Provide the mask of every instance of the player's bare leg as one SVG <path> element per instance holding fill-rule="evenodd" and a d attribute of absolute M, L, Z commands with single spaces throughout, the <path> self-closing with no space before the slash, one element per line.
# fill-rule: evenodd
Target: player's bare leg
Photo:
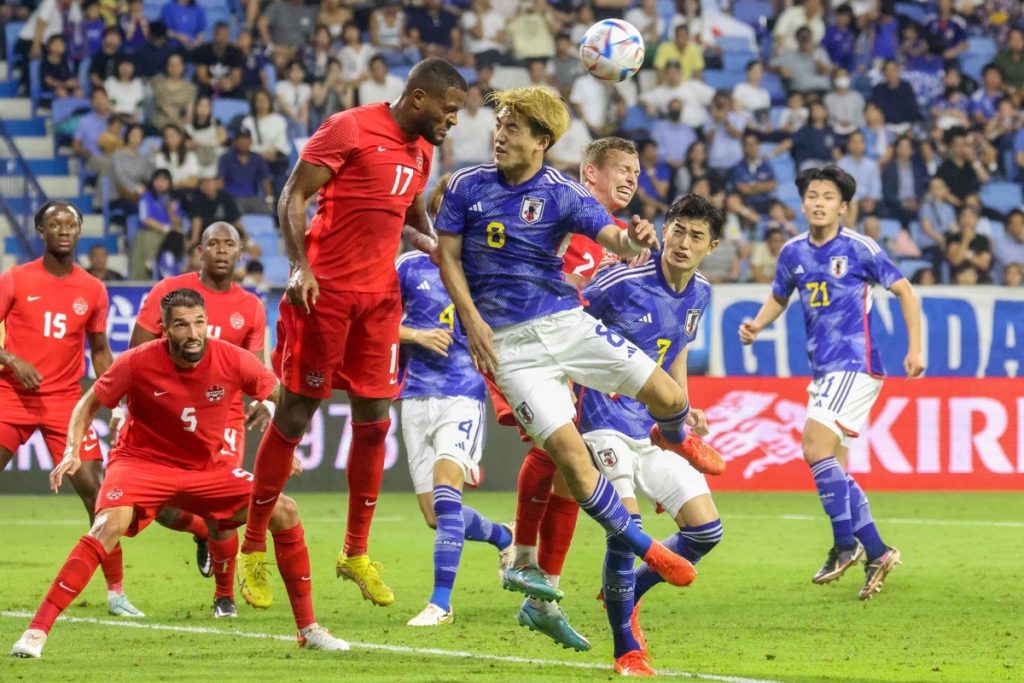
<path fill-rule="evenodd" d="M 653 444 L 664 450 L 672 452 L 686 459 L 694 468 L 703 473 L 717 475 L 724 473 L 726 465 L 720 454 L 694 434 L 688 434 L 684 428 L 685 419 L 689 409 L 686 398 L 678 384 L 662 368 L 656 368 L 635 398 L 645 405 L 656 422 L 650 433 L 650 438 Z"/>
<path fill-rule="evenodd" d="M 206 521 L 196 515 L 171 507 L 163 507 L 157 515 L 156 522 L 168 529 L 184 532 L 191 534 L 196 545 L 196 568 L 203 577 L 211 577 L 213 572 L 211 563 L 209 547 L 209 534 Z"/>
<path fill-rule="evenodd" d="M 394 593 L 383 581 L 380 574 L 383 568 L 380 563 L 372 562 L 368 555 L 368 536 L 382 481 L 385 452 L 385 440 L 390 427 L 390 399 L 360 397 L 349 393 L 352 413 L 352 438 L 346 471 L 349 491 L 345 543 L 336 560 L 336 574 L 356 583 L 364 598 L 379 606 L 388 606 L 394 602 Z"/>
<path fill-rule="evenodd" d="M 50 631 L 54 623 L 60 615 L 82 592 L 97 568 L 113 549 L 119 546 L 120 539 L 130 526 L 134 513 L 133 507 L 105 508 L 96 516 L 88 533 L 82 536 L 73 548 L 49 589 L 28 628 L 14 645 L 10 654 L 18 657 L 33 658 L 40 657 Z"/>
<path fill-rule="evenodd" d="M 117 542 L 100 563 L 108 588 L 108 610 L 111 615 L 138 618 L 146 616 L 130 602 L 123 590 L 123 558 L 121 544 Z M 94 511 L 102 480 L 102 463 L 97 460 L 82 461 L 82 466 L 76 474 L 68 477 L 84 506 L 91 526 L 95 518 Z"/>

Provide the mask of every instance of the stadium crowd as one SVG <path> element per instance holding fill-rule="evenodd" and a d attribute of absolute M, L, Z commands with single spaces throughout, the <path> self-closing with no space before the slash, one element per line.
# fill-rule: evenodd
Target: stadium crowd
<path fill-rule="evenodd" d="M 1018 0 L 854 1 L 659 0 L 440 0 L 367 2 L 356 0 L 249 0 L 238 6 L 192 1 L 8 0 L 2 5 L 3 21 L 25 21 L 14 49 L 23 59 L 40 59 L 41 102 L 72 96 L 90 97 L 90 108 L 57 124 L 86 170 L 98 210 L 106 207 L 130 240 L 130 278 L 144 280 L 189 268 L 203 226 L 224 219 L 245 230 L 243 215 L 274 215 L 276 198 L 303 142 L 330 114 L 359 104 L 396 99 L 410 67 L 424 56 L 442 56 L 461 68 L 472 83 L 465 108 L 434 163 L 435 174 L 490 161 L 494 117 L 484 98 L 495 87 L 532 84 L 554 88 L 571 104 L 571 129 L 547 155 L 551 166 L 577 174 L 582 149 L 591 139 L 615 133 L 637 141 L 642 162 L 638 193 L 627 210 L 659 222 L 675 197 L 690 191 L 706 195 L 727 214 L 722 244 L 701 266 L 710 282 L 770 282 L 782 243 L 805 227 L 793 178 L 801 169 L 833 161 L 857 178 L 858 190 L 846 222 L 875 239 L 920 283 L 1020 285 L 1024 271 L 1024 8 Z M 608 17 L 625 18 L 642 32 L 648 49 L 644 67 L 636 77 L 614 86 L 587 76 L 577 58 L 577 44 L 590 23 Z M 238 278 L 262 287 L 261 244 L 250 239 Z M 102 246 L 90 252 L 94 273 L 112 279 Z"/>

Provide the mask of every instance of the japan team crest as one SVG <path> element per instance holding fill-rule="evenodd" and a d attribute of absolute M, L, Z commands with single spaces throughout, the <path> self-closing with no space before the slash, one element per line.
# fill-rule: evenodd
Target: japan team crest
<path fill-rule="evenodd" d="M 83 297 L 79 297 L 74 300 L 73 305 L 73 310 L 77 315 L 82 316 L 86 314 L 88 310 L 89 306 L 87 300 Z"/>
<path fill-rule="evenodd" d="M 684 329 L 688 336 L 692 336 L 696 333 L 701 313 L 701 309 L 688 309 L 685 320 Z"/>
<path fill-rule="evenodd" d="M 238 330 L 242 328 L 245 322 L 244 318 L 241 314 L 237 312 L 233 312 L 229 319 L 230 324 L 233 329 Z"/>
<path fill-rule="evenodd" d="M 597 455 L 601 463 L 608 467 L 613 467 L 617 462 L 617 457 L 613 449 L 605 449 L 598 452 Z"/>
<path fill-rule="evenodd" d="M 529 224 L 535 223 L 541 219 L 545 203 L 544 199 L 526 196 L 522 202 L 520 212 L 520 218 L 525 222 Z"/>
<path fill-rule="evenodd" d="M 847 256 L 832 256 L 830 259 L 830 272 L 834 277 L 839 278 L 843 277 L 848 271 L 848 260 Z"/>
<path fill-rule="evenodd" d="M 221 400 L 225 394 L 225 389 L 221 386 L 216 384 L 211 386 L 206 390 L 205 395 L 208 400 L 212 402 L 216 402 Z"/>
<path fill-rule="evenodd" d="M 521 422 L 528 424 L 532 423 L 534 416 L 533 412 L 526 402 L 522 402 L 517 406 L 515 410 Z"/>

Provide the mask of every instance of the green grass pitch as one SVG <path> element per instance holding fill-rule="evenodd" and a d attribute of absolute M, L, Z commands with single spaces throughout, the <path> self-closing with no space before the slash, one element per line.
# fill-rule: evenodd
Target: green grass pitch
<path fill-rule="evenodd" d="M 1024 498 L 1019 494 L 874 494 L 871 501 L 884 538 L 902 550 L 905 564 L 892 574 L 882 593 L 865 605 L 855 598 L 863 575 L 854 569 L 839 583 L 819 588 L 809 581 L 825 555 L 831 536 L 815 495 L 806 494 L 719 494 L 716 498 L 725 526 L 725 540 L 699 567 L 698 580 L 687 590 L 658 585 L 644 602 L 642 616 L 655 668 L 683 676 L 722 681 L 1024 681 Z M 334 578 L 334 560 L 343 534 L 344 495 L 299 494 L 298 499 L 313 560 L 315 599 L 319 621 L 356 645 L 349 653 L 303 652 L 290 641 L 293 625 L 280 579 L 275 576 L 275 606 L 258 612 L 240 603 L 237 621 L 214 621 L 209 614 L 213 580 L 201 579 L 193 567 L 193 544 L 187 536 L 154 527 L 125 543 L 127 593 L 146 616 L 134 629 L 108 623 L 103 582 L 98 575 L 66 615 L 87 621 L 58 622 L 41 660 L 0 659 L 0 681 L 260 681 L 393 680 L 410 681 L 493 680 L 611 680 L 611 639 L 598 601 L 603 536 L 596 524 L 582 516 L 563 577 L 564 605 L 574 625 L 593 641 L 592 652 L 575 654 L 516 624 L 517 595 L 499 589 L 494 549 L 483 544 L 467 544 L 453 599 L 457 622 L 439 629 L 413 630 L 404 624 L 424 606 L 430 590 L 432 534 L 421 521 L 413 494 L 388 494 L 381 497 L 371 540 L 371 557 L 382 562 L 398 601 L 387 609 L 364 603 L 354 585 Z M 0 548 L 0 647 L 9 648 L 29 620 L 17 613 L 33 612 L 69 549 L 86 525 L 80 504 L 73 495 L 0 498 Z M 469 492 L 466 501 L 497 521 L 511 518 L 514 494 Z M 672 532 L 671 520 L 647 514 L 647 526 L 659 537 Z M 484 655 L 550 660 L 549 665 L 488 657 Z M 476 657 L 446 656 L 436 650 L 468 652 Z"/>

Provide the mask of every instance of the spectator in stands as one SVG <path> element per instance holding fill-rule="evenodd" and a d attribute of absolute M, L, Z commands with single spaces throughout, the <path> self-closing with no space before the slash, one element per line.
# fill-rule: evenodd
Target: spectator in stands
<path fill-rule="evenodd" d="M 171 42 L 187 50 L 193 50 L 202 44 L 206 39 L 206 15 L 202 7 L 196 5 L 194 0 L 173 0 L 162 7 L 161 19 L 167 29 L 167 35 Z"/>
<path fill-rule="evenodd" d="M 242 286 L 256 291 L 262 294 L 268 292 L 269 288 L 264 278 L 264 266 L 260 261 L 255 259 L 247 262 L 244 271 L 244 276 L 241 281 Z"/>
<path fill-rule="evenodd" d="M 821 44 L 827 52 L 832 63 L 850 73 L 856 71 L 856 57 L 855 50 L 857 35 L 854 14 L 853 10 L 849 4 L 842 4 L 835 9 L 834 20 L 827 25 Z"/>
<path fill-rule="evenodd" d="M 507 39 L 504 15 L 494 9 L 490 0 L 472 0 L 471 9 L 463 13 L 460 22 L 465 38 L 466 52 L 473 56 L 475 64 L 487 63 L 504 63 Z"/>
<path fill-rule="evenodd" d="M 385 0 L 379 8 L 373 11 L 370 17 L 369 30 L 372 47 L 381 55 L 389 66 L 413 65 L 420 60 L 420 52 L 407 35 L 407 18 L 401 0 Z"/>
<path fill-rule="evenodd" d="M 966 262 L 978 270 L 978 282 L 986 283 L 990 281 L 993 258 L 991 242 L 987 236 L 978 233 L 979 214 L 973 206 L 965 205 L 959 208 L 953 229 L 944 235 L 946 247 L 946 260 L 954 270 Z"/>
<path fill-rule="evenodd" d="M 1009 288 L 1020 288 L 1024 282 L 1024 263 L 1010 263 L 1005 266 L 1002 275 L 1002 281 L 1003 285 Z"/>
<path fill-rule="evenodd" d="M 777 132 L 784 135 L 791 135 L 795 133 L 806 125 L 809 119 L 809 110 L 805 103 L 805 99 L 802 93 L 796 92 L 791 92 L 787 98 L 787 104 L 780 116 L 777 128 Z"/>
<path fill-rule="evenodd" d="M 130 277 L 134 280 L 150 279 L 156 257 L 167 234 L 172 231 L 182 233 L 184 217 L 179 201 L 172 196 L 173 184 L 170 173 L 164 169 L 154 171 L 144 191 L 139 198 L 139 229 L 132 240 L 131 249 Z"/>
<path fill-rule="evenodd" d="M 104 32 L 101 50 L 92 56 L 89 69 L 89 78 L 92 88 L 103 88 L 106 80 L 117 75 L 117 64 L 121 56 L 121 49 L 122 43 L 120 31 L 117 27 L 108 27 Z"/>
<path fill-rule="evenodd" d="M 903 37 L 900 47 L 900 58 L 906 70 L 915 70 L 931 62 L 934 58 L 930 53 L 930 49 L 927 41 L 919 35 L 917 25 L 911 22 L 906 24 L 903 29 Z"/>
<path fill-rule="evenodd" d="M 137 51 L 132 55 L 136 65 L 136 72 L 139 77 L 145 79 L 152 78 L 163 71 L 169 58 L 173 54 L 185 55 L 184 48 L 169 39 L 165 25 L 162 21 L 155 21 L 150 26 L 149 40 L 145 47 Z"/>
<path fill-rule="evenodd" d="M 92 176 L 110 172 L 110 159 L 104 156 L 99 147 L 99 137 L 107 130 L 109 117 L 111 112 L 109 100 L 103 88 L 95 88 L 90 98 L 92 109 L 78 120 L 75 129 L 72 145 L 72 153 L 84 163 L 87 173 Z"/>
<path fill-rule="evenodd" d="M 996 263 L 995 272 L 1000 274 L 1002 283 L 1007 285 L 1007 271 L 1013 266 L 1019 268 L 1024 262 L 1024 212 L 1020 209 L 1013 209 L 1006 217 L 1004 234 L 996 239 L 995 250 L 995 257 Z"/>
<path fill-rule="evenodd" d="M 102 244 L 95 244 L 88 250 L 88 258 L 89 264 L 86 270 L 92 276 L 104 282 L 113 282 L 122 281 L 125 279 L 124 275 L 116 271 L 110 270 L 107 266 L 109 255 L 107 248 Z"/>
<path fill-rule="evenodd" d="M 694 179 L 691 185 L 691 192 L 707 197 L 715 207 L 724 210 L 725 197 L 724 186 L 715 184 L 714 185 L 711 176 L 702 176 Z"/>
<path fill-rule="evenodd" d="M 665 82 L 657 87 L 641 95 L 641 100 L 647 109 L 649 116 L 653 118 L 667 112 L 669 101 L 678 100 L 683 103 L 682 122 L 696 130 L 701 129 L 708 123 L 710 106 L 715 96 L 715 89 L 696 78 L 682 81 L 680 65 L 676 62 L 669 62 L 665 68 Z"/>
<path fill-rule="evenodd" d="M 832 65 L 826 51 L 814 42 L 810 28 L 803 26 L 796 31 L 796 49 L 783 49 L 772 62 L 790 90 L 817 97 L 829 89 L 831 83 L 829 75 Z"/>
<path fill-rule="evenodd" d="M 27 96 L 29 85 L 29 61 L 44 58 L 44 46 L 51 37 L 62 34 L 64 30 L 64 16 L 69 10 L 71 0 L 42 0 L 30 14 L 19 31 L 13 51 L 19 58 L 18 62 L 21 78 L 21 92 Z M 15 65 L 7 65 L 11 68 Z"/>
<path fill-rule="evenodd" d="M 316 18 L 316 26 L 324 26 L 328 31 L 332 43 L 341 41 L 344 27 L 353 21 L 355 16 L 352 10 L 348 5 L 356 5 L 360 3 L 344 2 L 340 0 L 323 0 L 320 4 L 320 11 Z"/>
<path fill-rule="evenodd" d="M 905 132 L 914 123 L 921 121 L 923 117 L 918 107 L 916 96 L 910 84 L 902 79 L 902 71 L 899 63 L 894 60 L 890 60 L 884 63 L 883 72 L 884 80 L 873 88 L 870 101 L 880 109 L 886 123 L 897 134 Z"/>
<path fill-rule="evenodd" d="M 407 17 L 407 32 L 411 43 L 416 46 L 423 57 L 443 57 L 456 64 L 463 63 L 461 33 L 458 26 L 458 15 L 444 7 L 444 0 L 425 0 L 423 5 L 410 8 Z"/>
<path fill-rule="evenodd" d="M 973 122 L 976 126 L 984 127 L 989 120 L 995 118 L 999 103 L 1006 96 L 1002 73 L 999 67 L 990 63 L 983 68 L 982 75 L 982 87 L 977 90 L 971 98 L 971 115 Z"/>
<path fill-rule="evenodd" d="M 150 38 L 150 24 L 144 10 L 144 4 L 142 0 L 131 0 L 128 11 L 120 16 L 118 24 L 123 38 L 123 46 L 126 52 L 133 54 L 143 49 Z"/>
<path fill-rule="evenodd" d="M 953 203 L 955 200 L 944 180 L 935 176 L 929 182 L 927 194 L 923 198 L 918 216 L 921 230 L 920 234 L 915 235 L 915 241 L 922 252 L 922 256 L 937 265 L 944 260 L 945 250 L 945 235 L 953 230 L 956 222 L 956 208 Z"/>
<path fill-rule="evenodd" d="M 970 262 L 965 261 L 951 269 L 952 284 L 959 286 L 967 286 L 976 285 L 983 282 L 982 277 L 977 268 Z"/>
<path fill-rule="evenodd" d="M 713 284 L 736 282 L 740 279 L 741 268 L 740 245 L 735 235 L 723 229 L 723 233 L 718 242 L 717 247 L 701 260 L 700 273 Z"/>
<path fill-rule="evenodd" d="M 275 190 L 282 187 L 288 171 L 288 160 L 292 150 L 291 138 L 288 133 L 288 122 L 283 116 L 275 111 L 272 98 L 266 91 L 259 90 L 252 94 L 250 115 L 243 119 L 241 126 L 252 133 L 252 151 L 263 157 L 267 164 Z"/>
<path fill-rule="evenodd" d="M 277 108 L 288 121 L 288 133 L 290 137 L 304 137 L 308 136 L 310 98 L 311 98 L 311 86 L 305 82 L 306 78 L 305 70 L 299 61 L 292 61 L 287 68 L 287 79 L 279 80 L 275 88 L 275 99 Z"/>
<path fill-rule="evenodd" d="M 707 163 L 707 147 L 703 141 L 698 140 L 690 145 L 685 156 L 682 164 L 677 170 L 674 177 L 674 184 L 677 196 L 690 192 L 695 192 L 693 186 L 697 179 L 708 177 L 710 170 Z"/>
<path fill-rule="evenodd" d="M 195 153 L 200 166 L 200 178 L 207 172 L 216 172 L 217 163 L 227 141 L 227 132 L 221 121 L 213 117 L 211 98 L 201 95 L 196 102 L 193 116 L 186 129 L 190 147 Z"/>
<path fill-rule="evenodd" d="M 77 24 L 70 22 L 72 30 L 70 56 L 73 65 L 76 69 L 81 62 L 100 51 L 106 24 L 100 12 L 100 6 L 98 0 L 87 0 L 81 4 L 81 19 Z"/>
<path fill-rule="evenodd" d="M 40 104 L 45 107 L 49 107 L 54 99 L 68 96 L 79 97 L 83 96 L 79 82 L 67 57 L 66 44 L 62 35 L 54 35 L 47 40 L 45 49 L 47 53 L 40 66 L 40 79 L 41 83 Z"/>
<path fill-rule="evenodd" d="M 1024 88 L 1024 28 L 1014 27 L 1009 32 L 1005 46 L 996 56 L 994 64 L 999 67 L 1009 88 L 1019 95 Z"/>
<path fill-rule="evenodd" d="M 869 102 L 865 107 L 864 113 L 865 121 L 864 132 L 868 157 L 875 159 L 882 165 L 886 164 L 892 155 L 892 143 L 896 136 L 886 127 L 884 116 L 881 109 L 873 103 Z"/>
<path fill-rule="evenodd" d="M 711 120 L 704 130 L 704 137 L 708 145 L 708 161 L 712 174 L 722 184 L 728 179 L 733 167 L 743 160 L 742 137 L 748 121 L 746 114 L 736 108 L 728 91 L 718 91 L 714 97 L 710 108 Z"/>
<path fill-rule="evenodd" d="M 610 119 L 610 106 L 612 99 L 612 86 L 592 77 L 588 74 L 584 74 L 576 78 L 568 99 L 575 113 L 585 124 L 593 137 L 598 138 L 609 133 L 615 122 Z"/>
<path fill-rule="evenodd" d="M 168 59 L 165 69 L 165 74 L 154 78 L 151 82 L 153 97 L 153 112 L 148 122 L 158 129 L 163 130 L 165 126 L 172 124 L 182 128 L 193 118 L 193 109 L 197 94 L 196 86 L 184 78 L 185 64 L 181 55 L 172 54 Z"/>
<path fill-rule="evenodd" d="M 689 80 L 695 72 L 703 71 L 705 67 L 703 52 L 698 44 L 691 41 L 690 31 L 687 25 L 682 24 L 675 27 L 673 42 L 662 42 L 656 50 L 653 64 L 658 74 L 658 84 L 665 83 L 666 79 L 666 68 L 670 62 L 678 62 L 682 81 Z"/>
<path fill-rule="evenodd" d="M 908 136 L 902 136 L 895 141 L 893 159 L 883 167 L 881 179 L 883 202 L 883 212 L 885 216 L 899 220 L 906 229 L 916 219 L 921 208 L 919 198 L 926 194 L 929 177 L 923 162 L 917 153 L 913 139 Z"/>
<path fill-rule="evenodd" d="M 941 95 L 935 97 L 929 106 L 933 124 L 935 128 L 946 130 L 954 126 L 961 126 L 968 129 L 971 125 L 971 119 L 972 105 L 970 97 L 958 87 L 946 85 Z"/>
<path fill-rule="evenodd" d="M 825 95 L 824 103 L 829 113 L 829 123 L 838 135 L 846 136 L 863 128 L 865 124 L 864 112 L 865 104 L 863 96 L 860 92 L 851 89 L 851 78 L 846 69 L 840 67 L 836 70 L 833 80 L 833 90 Z"/>
<path fill-rule="evenodd" d="M 269 170 L 266 161 L 258 154 L 252 152 L 252 134 L 248 129 L 244 128 L 234 136 L 232 147 L 221 156 L 218 165 L 218 175 L 223 184 L 223 189 L 233 197 L 241 213 L 272 215 L 274 199 Z"/>
<path fill-rule="evenodd" d="M 342 100 L 346 108 L 353 106 L 358 88 L 370 76 L 370 63 L 377 50 L 369 44 L 362 41 L 358 26 L 353 23 L 348 23 L 343 30 L 343 45 L 339 52 L 339 59 L 341 68 L 340 77 L 344 82 L 345 96 Z"/>
<path fill-rule="evenodd" d="M 567 33 L 559 33 L 555 40 L 555 55 L 551 62 L 553 83 L 563 98 L 568 99 L 576 79 L 585 73 L 579 59 L 578 50 Z"/>
<path fill-rule="evenodd" d="M 315 6 L 308 5 L 302 0 L 274 0 L 260 15 L 257 26 L 262 41 L 272 55 L 275 64 L 282 65 L 295 58 L 298 47 L 308 43 L 313 32 L 318 11 Z"/>
<path fill-rule="evenodd" d="M 959 208 L 966 203 L 978 209 L 980 205 L 979 193 L 981 184 L 989 181 L 989 175 L 983 164 L 977 159 L 975 148 L 970 139 L 968 131 L 958 126 L 945 131 L 943 139 L 949 150 L 948 157 L 937 169 L 936 176 L 944 180 L 951 193 L 950 203 Z"/>
<path fill-rule="evenodd" d="M 795 4 L 782 12 L 778 17 L 774 26 L 775 49 L 779 52 L 787 50 L 794 51 L 799 49 L 797 31 L 805 26 L 810 31 L 812 44 L 816 46 L 820 44 L 825 35 L 826 28 L 824 20 L 821 0 L 804 0 L 803 4 Z"/>
<path fill-rule="evenodd" d="M 736 192 L 725 192 L 723 208 L 724 215 L 723 234 L 733 241 L 741 261 L 745 260 L 749 255 L 751 249 L 750 244 L 754 239 L 756 230 L 761 221 L 762 217 L 759 213 L 747 205 L 740 194 Z"/>
<path fill-rule="evenodd" d="M 368 104 L 376 102 L 394 102 L 401 94 L 405 84 L 402 79 L 388 71 L 387 64 L 382 56 L 378 55 L 370 59 L 369 73 L 370 77 L 362 82 L 358 89 L 359 104 Z"/>
<path fill-rule="evenodd" d="M 517 15 L 508 23 L 507 32 L 513 55 L 520 61 L 535 58 L 549 59 L 554 56 L 554 35 L 560 27 L 552 9 L 545 0 L 522 0 Z"/>
<path fill-rule="evenodd" d="M 328 64 L 327 75 L 321 80 L 315 81 L 312 86 L 309 104 L 309 131 L 315 131 L 330 115 L 354 105 L 355 93 L 347 84 L 343 77 L 343 67 L 337 59 L 332 59 Z"/>
<path fill-rule="evenodd" d="M 465 107 L 459 114 L 459 124 L 450 130 L 443 144 L 444 156 L 444 167 L 447 172 L 468 166 L 490 162 L 493 157 L 493 138 L 495 126 L 495 118 L 492 110 L 484 105 L 483 96 L 478 85 L 474 83 L 468 86 Z"/>
<path fill-rule="evenodd" d="M 182 128 L 175 124 L 166 124 L 161 132 L 162 140 L 161 145 L 154 155 L 154 163 L 157 168 L 167 170 L 170 174 L 174 187 L 177 191 L 190 190 L 198 186 L 200 166 L 196 153 L 188 148 L 187 139 Z"/>
<path fill-rule="evenodd" d="M 302 48 L 299 60 L 303 67 L 311 84 L 326 78 L 329 63 L 331 59 L 338 59 L 339 52 L 333 45 L 334 41 L 328 28 L 322 24 L 316 24 L 310 43 Z M 359 36 L 358 28 L 356 25 L 356 43 L 360 46 L 364 45 Z M 365 60 L 365 65 L 368 65 L 369 55 Z M 366 46 L 368 51 L 373 49 Z"/>
<path fill-rule="evenodd" d="M 928 18 L 925 23 L 925 32 L 934 53 L 942 56 L 947 60 L 954 60 L 967 50 L 967 30 L 964 21 L 958 16 L 954 14 L 952 0 L 937 0 L 937 13 Z"/>
<path fill-rule="evenodd" d="M 593 139 L 586 124 L 576 116 L 570 119 L 570 126 L 556 144 L 551 147 L 547 154 L 547 163 L 571 177 L 578 177 L 580 165 L 585 148 Z"/>
<path fill-rule="evenodd" d="M 786 239 L 795 236 L 799 233 L 799 229 L 792 219 L 795 215 L 795 211 L 777 199 L 773 199 L 769 206 L 767 219 L 764 224 L 766 235 L 768 230 L 775 229 L 782 232 Z"/>
<path fill-rule="evenodd" d="M 836 135 L 827 122 L 827 110 L 821 102 L 811 104 L 809 122 L 789 139 L 782 142 L 772 151 L 772 156 L 776 156 L 786 151 L 790 151 L 799 172 L 811 167 L 823 166 L 833 162 L 838 156 L 838 151 Z"/>
<path fill-rule="evenodd" d="M 269 83 L 265 68 L 268 63 L 262 49 L 254 49 L 253 34 L 248 31 L 242 31 L 235 42 L 242 58 L 242 71 L 240 88 L 246 96 L 257 89 L 268 90 Z"/>
<path fill-rule="evenodd" d="M 670 167 L 666 164 L 658 161 L 658 146 L 654 141 L 649 139 L 638 142 L 638 150 L 640 165 L 640 174 L 638 179 L 637 196 L 641 209 L 641 215 L 648 220 L 653 220 L 656 216 L 665 214 L 669 207 L 669 193 L 672 176 Z"/>
<path fill-rule="evenodd" d="M 911 284 L 929 286 L 939 284 L 933 267 L 924 267 L 916 270 L 910 278 Z"/>
<path fill-rule="evenodd" d="M 770 93 L 760 85 L 765 70 L 759 60 L 750 60 L 745 67 L 746 80 L 735 85 L 732 91 L 732 96 L 739 108 L 747 114 L 751 120 L 756 121 L 762 129 L 767 130 L 771 125 L 765 125 L 771 108 L 771 100 Z"/>
<path fill-rule="evenodd" d="M 243 56 L 240 50 L 231 43 L 229 24 L 218 21 L 214 28 L 213 37 L 211 42 L 198 48 L 193 55 L 193 60 L 196 64 L 195 79 L 201 94 L 230 98 L 244 98 L 245 94 L 243 87 Z"/>
<path fill-rule="evenodd" d="M 765 232 L 763 241 L 756 242 L 752 249 L 750 259 L 750 270 L 751 280 L 756 283 L 771 283 L 775 276 L 779 255 L 783 246 L 788 238 L 780 228 L 768 228 Z"/>
<path fill-rule="evenodd" d="M 683 109 L 683 105 L 680 100 L 676 99 L 669 102 L 665 116 L 657 119 L 651 129 L 651 137 L 658 145 L 660 160 L 668 164 L 675 172 L 683 163 L 688 151 L 697 138 L 695 131 L 681 120 Z"/>
<path fill-rule="evenodd" d="M 142 81 L 135 76 L 135 67 L 131 57 L 123 56 L 117 64 L 117 78 L 107 78 L 104 86 L 112 105 L 114 112 L 122 116 L 125 121 L 132 122 L 140 122 L 142 118 L 142 106 L 145 100 L 145 93 Z"/>
<path fill-rule="evenodd" d="M 878 162 L 866 156 L 866 147 L 864 135 L 859 130 L 852 133 L 847 140 L 847 153 L 838 160 L 837 165 L 851 175 L 856 181 L 857 185 L 854 200 L 857 216 L 865 216 L 877 214 L 882 197 L 881 173 Z"/>
<path fill-rule="evenodd" d="M 241 235 L 245 235 L 241 221 L 241 214 L 237 204 L 230 193 L 224 190 L 216 171 L 204 170 L 199 181 L 198 192 L 193 193 L 186 205 L 190 228 L 187 243 L 189 248 L 199 243 L 203 230 L 214 222 L 223 221 L 234 225 Z"/>
<path fill-rule="evenodd" d="M 561 25 L 561 30 L 568 30 L 571 42 L 576 46 L 580 45 L 583 36 L 588 28 L 595 23 L 595 15 L 593 5 L 589 2 L 582 2 L 575 10 L 575 21 L 570 17 L 567 23 Z M 670 33 L 674 30 L 670 28 Z M 528 0 L 521 0 L 525 2 Z"/>
<path fill-rule="evenodd" d="M 742 142 L 743 159 L 731 169 L 728 185 L 731 189 L 741 195 L 745 204 L 761 214 L 766 214 L 771 203 L 775 201 L 774 193 L 779 185 L 771 165 L 760 157 L 760 142 L 756 133 L 748 132 L 743 135 Z"/>
<path fill-rule="evenodd" d="M 123 137 L 124 144 L 113 153 L 111 161 L 111 175 L 113 188 L 130 213 L 135 213 L 135 207 L 156 169 L 152 161 L 139 152 L 144 138 L 144 131 L 140 124 L 135 123 L 126 126 Z"/>
<path fill-rule="evenodd" d="M 550 75 L 547 70 L 546 61 L 541 59 L 535 59 L 526 61 L 527 81 L 524 87 L 542 87 L 554 89 L 553 82 Z"/>
<path fill-rule="evenodd" d="M 657 0 L 640 0 L 639 4 L 625 12 L 624 20 L 636 27 L 648 46 L 658 45 L 665 33 L 665 19 L 659 11 Z"/>

